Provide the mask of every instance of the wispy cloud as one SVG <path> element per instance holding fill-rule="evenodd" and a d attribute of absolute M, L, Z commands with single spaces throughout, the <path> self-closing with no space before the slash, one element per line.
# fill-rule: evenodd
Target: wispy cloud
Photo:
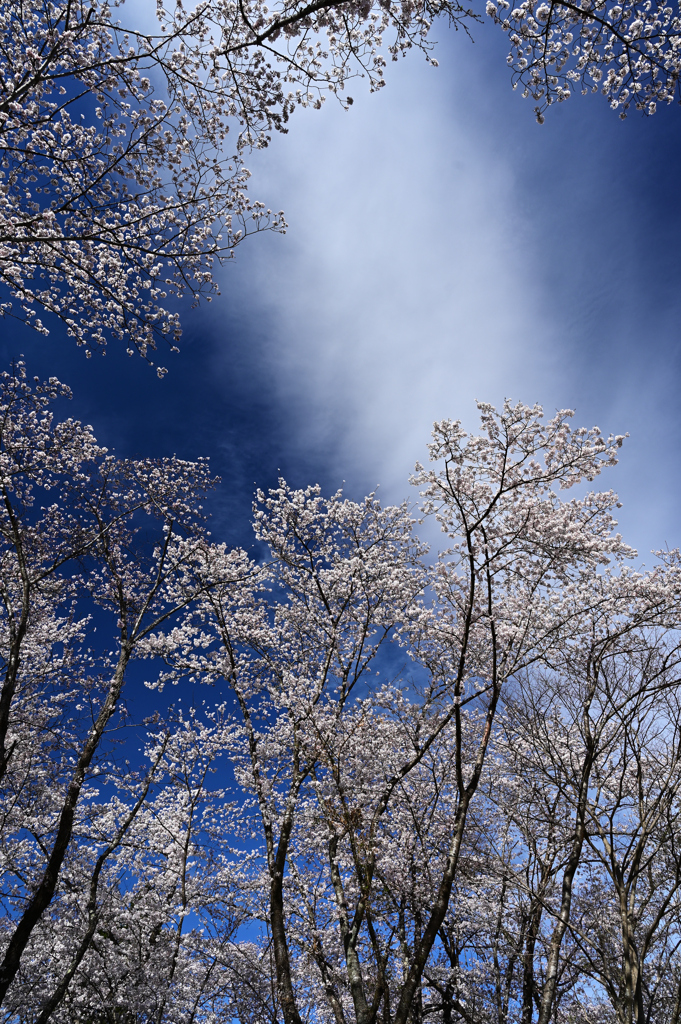
<path fill-rule="evenodd" d="M 434 417 L 472 415 L 474 397 L 499 401 L 506 395 L 536 399 L 554 373 L 550 341 L 551 321 L 544 311 L 517 207 L 513 166 L 483 134 L 460 122 L 447 98 L 447 75 L 414 62 L 401 66 L 387 90 L 375 97 L 361 97 L 349 115 L 337 108 L 294 117 L 290 137 L 275 140 L 265 158 L 256 158 L 252 192 L 284 207 L 291 226 L 287 239 L 259 240 L 242 249 L 225 279 L 228 293 L 246 295 L 269 316 L 268 362 L 275 368 L 276 396 L 297 420 L 299 445 L 330 450 L 340 469 L 354 476 L 380 476 L 383 481 L 404 480 L 405 468 L 421 453 Z"/>
<path fill-rule="evenodd" d="M 291 426 L 291 440 L 304 463 L 324 463 L 330 474 L 359 488 L 381 482 L 384 494 L 404 494 L 407 469 L 422 455 L 433 419 L 450 416 L 475 424 L 474 399 L 543 401 L 548 410 L 577 404 L 581 420 L 637 435 L 613 483 L 629 498 L 628 524 L 641 548 L 680 538 L 674 515 L 676 487 L 665 474 L 664 461 L 679 456 L 658 416 L 661 399 L 669 429 L 679 418 L 670 400 L 677 368 L 664 380 L 654 366 L 674 342 L 674 321 L 646 289 L 646 226 L 635 240 L 620 212 L 623 204 L 639 220 L 645 192 L 621 175 L 623 159 L 635 167 L 643 128 L 621 127 L 602 100 L 574 98 L 567 114 L 558 109 L 548 129 L 534 126 L 531 109 L 511 93 L 497 40 L 472 47 L 464 38 L 446 42 L 442 68 L 430 69 L 414 55 L 395 70 L 384 93 L 368 98 L 359 86 L 349 115 L 330 103 L 325 111 L 296 113 L 288 136 L 274 139 L 269 152 L 253 155 L 252 193 L 285 210 L 292 228 L 285 239 L 256 240 L 244 246 L 223 279 L 231 307 L 254 310 L 266 337 L 264 386 Z M 653 366 L 637 344 L 641 322 L 646 323 Z M 641 482 L 656 494 L 654 511 L 643 499 Z"/>
<path fill-rule="evenodd" d="M 324 110 L 296 112 L 288 135 L 274 138 L 270 150 L 250 155 L 252 194 L 288 214 L 290 233 L 248 240 L 222 275 L 223 296 L 208 307 L 182 313 L 186 332 L 180 356 L 167 359 L 170 375 L 163 383 L 112 347 L 108 359 L 86 361 L 59 332 L 39 343 L 6 324 L 1 344 L 8 358 L 26 350 L 32 372 L 56 373 L 75 386 L 75 414 L 95 424 L 104 442 L 132 452 L 210 454 L 224 481 L 220 528 L 240 534 L 254 485 L 271 482 L 279 466 L 299 483 L 315 478 L 332 487 L 344 480 L 355 495 L 377 485 L 391 499 L 407 493 L 406 477 L 424 449 L 433 419 L 454 416 L 475 427 L 474 399 L 542 401 L 546 408 L 577 407 L 579 422 L 632 433 L 618 470 L 602 482 L 619 490 L 626 504 L 621 519 L 626 537 L 643 552 L 654 546 L 680 544 L 681 446 L 680 368 L 681 278 L 678 108 L 620 123 L 600 96 L 578 97 L 551 111 L 543 128 L 535 126 L 530 105 L 510 90 L 503 36 L 490 26 L 476 30 L 476 45 L 436 24 L 434 34 L 443 39 L 440 69 L 432 69 L 415 53 L 389 69 L 388 87 L 371 97 L 360 82 L 350 88 L 356 102 L 347 114 L 330 99 Z M 137 17 L 147 17 L 149 0 L 135 0 L 125 6 Z"/>

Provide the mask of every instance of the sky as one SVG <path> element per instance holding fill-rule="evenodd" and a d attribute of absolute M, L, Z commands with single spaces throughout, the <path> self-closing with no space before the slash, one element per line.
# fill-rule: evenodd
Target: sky
<path fill-rule="evenodd" d="M 618 468 L 602 480 L 622 496 L 621 528 L 649 564 L 651 548 L 680 545 L 680 331 L 681 111 L 677 106 L 621 122 L 600 95 L 578 96 L 548 111 L 544 126 L 536 125 L 531 104 L 511 89 L 504 35 L 491 23 L 474 29 L 475 42 L 441 24 L 436 26 L 438 69 L 415 53 L 388 67 L 386 88 L 371 96 L 364 82 L 352 84 L 353 107 L 347 112 L 330 100 L 321 111 L 297 111 L 287 135 L 274 138 L 268 150 L 250 155 L 251 195 L 286 213 L 289 231 L 247 239 L 220 274 L 221 297 L 195 310 L 184 307 L 181 353 L 158 358 L 170 370 L 165 380 L 111 343 L 107 356 L 88 359 L 56 328 L 47 340 L 16 324 L 0 323 L 3 363 L 24 354 L 31 374 L 56 375 L 75 391 L 69 414 L 93 424 L 99 441 L 125 455 L 209 455 L 223 482 L 213 499 L 214 535 L 233 543 L 250 543 L 249 508 L 255 486 L 271 487 L 280 471 L 296 487 L 315 482 L 359 497 L 377 486 L 385 501 L 415 496 L 406 482 L 416 460 L 423 459 L 432 421 L 449 416 L 475 428 L 475 399 L 501 404 L 504 398 L 577 410 L 576 423 L 630 435 Z"/>

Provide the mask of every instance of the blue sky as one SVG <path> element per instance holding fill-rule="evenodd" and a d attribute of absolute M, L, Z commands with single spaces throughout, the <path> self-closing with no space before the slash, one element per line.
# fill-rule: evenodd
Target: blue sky
<path fill-rule="evenodd" d="M 600 96 L 577 97 L 549 111 L 543 128 L 535 123 L 530 103 L 511 90 L 504 35 L 490 23 L 475 29 L 475 43 L 437 23 L 439 69 L 430 68 L 418 53 L 388 67 L 388 86 L 374 96 L 359 81 L 348 90 L 356 101 L 349 113 L 329 101 L 321 112 L 301 110 L 266 152 L 249 156 L 252 195 L 287 213 L 289 232 L 247 240 L 220 274 L 222 296 L 198 311 L 185 307 L 182 352 L 159 359 L 171 372 L 162 382 L 138 358 L 128 359 L 112 343 L 107 357 L 87 360 L 57 329 L 45 340 L 10 322 L 2 324 L 3 361 L 24 352 L 30 372 L 58 376 L 75 390 L 69 413 L 93 424 L 99 440 L 124 454 L 210 456 L 223 481 L 214 501 L 214 535 L 233 541 L 249 542 L 248 513 L 254 485 L 271 486 L 279 469 L 294 484 L 341 485 L 355 497 L 376 486 L 391 501 L 410 493 L 406 481 L 415 459 L 423 457 L 432 419 L 450 416 L 475 426 L 475 398 L 500 403 L 504 397 L 542 403 L 547 410 L 576 406 L 578 422 L 632 435 L 617 470 L 606 478 L 625 501 L 620 519 L 625 537 L 645 554 L 652 547 L 681 544 L 679 521 L 679 300 L 681 205 L 681 111 L 675 106 L 647 119 L 635 114 L 622 123 Z"/>

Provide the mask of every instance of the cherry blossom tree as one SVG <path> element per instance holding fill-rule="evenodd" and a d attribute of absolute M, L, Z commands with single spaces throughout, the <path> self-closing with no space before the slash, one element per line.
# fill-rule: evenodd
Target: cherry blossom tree
<path fill-rule="evenodd" d="M 190 588 L 170 596 L 171 582 L 205 539 L 202 532 L 200 497 L 212 483 L 206 462 L 188 463 L 178 459 L 119 461 L 96 443 L 90 428 L 70 419 L 54 424 L 50 405 L 70 394 L 57 380 L 29 382 L 22 364 L 0 378 L 0 547 L 1 646 L 0 745 L 3 944 L 0 966 L 0 1002 L 8 997 L 10 1007 L 23 1004 L 26 980 L 42 965 L 40 985 L 29 984 L 36 997 L 49 976 L 44 970 L 45 932 L 58 928 L 58 948 L 81 929 L 64 974 L 45 1005 L 59 1005 L 71 977 L 91 944 L 98 924 L 102 899 L 106 903 L 110 862 L 124 856 L 145 804 L 179 740 L 159 723 L 148 769 L 140 776 L 130 769 L 111 741 L 125 726 L 124 689 L 131 659 L 146 636 L 166 623 L 176 625 L 198 592 Z"/>
<path fill-rule="evenodd" d="M 266 146 L 273 130 L 285 132 L 296 106 L 319 106 L 329 93 L 351 105 L 346 89 L 353 76 L 366 77 L 372 90 L 382 86 L 385 61 L 418 48 L 432 64 L 431 24 L 439 16 L 469 31 L 482 13 L 455 0 L 365 0 L 283 0 L 272 4 L 200 0 L 194 7 L 157 5 L 158 29 L 139 30 L 139 13 L 104 0 L 4 0 L 0 16 L 0 311 L 46 333 L 50 318 L 57 318 L 88 354 L 115 337 L 150 360 L 160 337 L 175 347 L 181 330 L 175 299 L 184 294 L 210 299 L 216 290 L 215 269 L 246 234 L 268 228 L 284 230 L 284 217 L 248 197 L 243 151 Z M 601 89 L 623 116 L 632 103 L 649 113 L 675 96 L 679 69 L 680 22 L 673 8 L 650 0 L 607 9 L 604 2 L 568 4 L 525 2 L 510 12 L 506 0 L 489 1 L 486 13 L 510 34 L 513 73 L 539 102 L 538 118 L 549 103 L 567 98 L 575 87 Z"/>
<path fill-rule="evenodd" d="M 341 93 L 352 75 L 367 74 L 373 89 L 382 84 L 383 57 L 379 52 L 384 33 L 393 30 L 389 51 L 396 55 L 415 45 L 428 52 L 427 30 L 436 12 L 458 21 L 465 13 L 456 0 L 402 4 L 286 3 L 271 9 L 261 4 L 202 2 L 188 11 L 180 3 L 168 10 L 158 3 L 158 28 L 150 33 L 139 31 L 139 13 L 131 12 L 127 24 L 118 23 L 119 7 L 104 0 L 21 0 L 0 6 L 0 182 L 0 281 L 9 298 L 1 304 L 4 316 L 16 316 L 45 333 L 42 310 L 58 318 L 88 354 L 113 335 L 148 358 L 159 336 L 176 343 L 181 328 L 170 299 L 186 292 L 209 298 L 216 289 L 213 272 L 245 234 L 268 227 L 284 230 L 284 219 L 248 198 L 241 154 L 246 148 L 266 146 L 271 130 L 283 131 L 296 105 L 320 104 L 325 92 Z"/>
<path fill-rule="evenodd" d="M 591 635 L 563 663 L 521 679 L 517 696 L 506 702 L 506 729 L 499 782 L 490 791 L 496 808 L 487 817 L 515 841 L 500 856 L 511 899 L 519 910 L 513 948 L 523 967 L 522 1021 L 532 1021 L 535 1003 L 539 1021 L 551 1019 L 556 1003 L 584 1002 L 586 990 L 600 991 L 602 1006 L 610 1004 L 619 1022 L 647 1020 L 652 1005 L 659 1020 L 675 1019 L 664 1013 L 662 991 L 674 989 L 677 879 L 672 825 L 677 809 L 676 781 L 679 632 L 669 628 L 670 607 L 661 594 L 673 592 L 674 584 L 665 567 L 638 578 L 612 580 L 618 591 L 624 581 L 631 597 L 639 591 L 627 614 L 612 615 L 612 609 L 593 617 Z M 653 863 L 660 860 L 664 877 L 653 880 Z M 643 970 L 648 955 L 652 966 Z"/>
<path fill-rule="evenodd" d="M 665 1024 L 678 1024 L 681 872 L 677 839 L 679 808 L 679 557 L 669 552 L 648 572 L 628 567 L 633 553 L 615 530 L 616 494 L 589 490 L 589 483 L 615 461 L 623 438 L 571 426 L 567 411 L 546 422 L 539 407 L 480 405 L 481 433 L 471 437 L 454 420 L 435 424 L 429 467 L 416 467 L 424 515 L 438 519 L 446 549 L 430 557 L 408 504 L 384 508 L 373 494 L 360 501 L 285 484 L 255 497 L 256 558 L 210 539 L 199 503 L 211 481 L 206 462 L 119 460 L 96 443 L 89 426 L 55 419 L 50 408 L 69 394 L 57 381 L 30 383 L 21 365 L 0 380 L 1 541 L 0 842 L 2 882 L 0 1001 L 5 1020 L 28 1024 L 263 1024 L 549 1024 L 641 1024 L 653 1013 Z"/>
<path fill-rule="evenodd" d="M 602 438 L 598 431 L 571 430 L 565 412 L 544 425 L 539 408 L 506 405 L 501 414 L 482 404 L 483 435 L 469 438 L 457 422 L 437 423 L 430 456 L 442 469 L 418 469 L 415 481 L 424 488 L 424 513 L 436 515 L 451 544 L 427 575 L 415 550 L 407 510 L 381 510 L 372 497 L 358 506 L 337 495 L 327 503 L 316 489 L 292 492 L 284 485 L 259 501 L 256 534 L 269 545 L 273 582 L 244 571 L 250 590 L 210 587 L 195 611 L 220 646 L 202 651 L 167 634 L 149 640 L 150 650 L 168 661 L 171 674 L 225 680 L 238 703 L 240 728 L 232 754 L 244 792 L 244 833 L 262 838 L 262 911 L 273 949 L 278 1003 L 286 1024 L 295 1024 L 327 1008 L 329 1019 L 404 1022 L 431 1011 L 427 967 L 446 945 L 443 935 L 469 834 L 468 817 L 484 770 L 503 693 L 512 678 L 582 641 L 597 608 L 604 617 L 626 613 L 626 600 L 613 598 L 598 582 L 607 562 L 621 563 L 631 552 L 613 530 L 614 493 L 592 493 L 564 502 L 556 490 L 591 479 L 615 459 L 622 437 Z M 391 635 L 415 668 L 411 684 L 372 680 L 371 669 Z M 624 573 L 621 586 L 631 604 L 657 608 L 659 599 L 642 596 Z M 274 607 L 257 590 L 266 584 L 281 596 Z M 447 1009 L 466 1015 L 461 998 Z"/>
<path fill-rule="evenodd" d="M 575 929 L 575 945 L 581 954 L 579 966 L 584 976 L 593 978 L 603 987 L 620 1024 L 633 1024 L 654 1019 L 674 1024 L 681 1016 L 681 989 L 679 982 L 681 939 L 681 862 L 678 845 L 678 825 L 681 808 L 679 789 L 679 709 L 677 656 L 666 665 L 656 657 L 652 666 L 658 684 L 660 670 L 669 689 L 651 685 L 648 698 L 634 715 L 625 716 L 617 756 L 610 759 L 609 772 L 600 772 L 589 809 L 590 886 L 582 902 L 582 917 Z"/>

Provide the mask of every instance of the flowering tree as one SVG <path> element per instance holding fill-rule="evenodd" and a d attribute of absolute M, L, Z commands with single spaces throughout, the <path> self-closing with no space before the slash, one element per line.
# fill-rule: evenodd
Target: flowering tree
<path fill-rule="evenodd" d="M 567 412 L 545 423 L 539 407 L 480 405 L 482 433 L 469 437 L 455 421 L 436 424 L 429 468 L 416 467 L 426 513 L 439 519 L 448 547 L 429 563 L 407 505 L 383 508 L 372 494 L 361 502 L 281 485 L 255 502 L 259 560 L 209 539 L 197 500 L 211 481 L 205 463 L 114 459 L 79 422 L 54 422 L 49 406 L 67 393 L 55 380 L 31 386 L 20 366 L 2 378 L 0 552 L 2 687 L 0 691 L 0 843 L 3 898 L 0 997 L 5 1020 L 31 1024 L 285 1023 L 382 1024 L 538 1024 L 599 1021 L 642 1024 L 655 1006 L 656 1020 L 679 1024 L 678 944 L 680 932 L 678 634 L 679 563 L 675 554 L 646 574 L 625 567 L 631 552 L 615 532 L 613 492 L 561 495 L 614 463 L 622 439 L 571 427 Z M 190 710 L 168 699 L 175 683 L 194 690 Z M 154 711 L 140 723 L 134 705 L 147 700 Z"/>
<path fill-rule="evenodd" d="M 102 0 L 21 0 L 0 5 L 0 170 L 0 281 L 9 295 L 1 310 L 45 332 L 40 311 L 57 316 L 88 353 L 112 335 L 147 357 L 159 335 L 177 341 L 180 322 L 166 300 L 188 291 L 196 297 L 216 291 L 212 272 L 245 233 L 267 227 L 284 230 L 284 219 L 247 198 L 243 148 L 266 146 L 271 129 L 283 130 L 296 105 L 320 104 L 323 91 L 341 92 L 352 74 L 367 74 L 374 88 L 381 84 L 384 59 L 378 52 L 384 32 L 394 29 L 393 54 L 415 45 L 427 49 L 426 32 L 433 13 L 463 16 L 458 0 L 401 4 L 286 3 L 271 10 L 261 4 L 202 2 L 189 12 L 179 3 L 169 11 L 158 5 L 159 30 L 151 35 L 116 21 L 117 7 Z M 227 149 L 230 124 L 237 129 Z"/>
<path fill-rule="evenodd" d="M 94 937 L 107 896 L 110 862 L 122 856 L 157 778 L 166 771 L 180 741 L 159 722 L 146 771 L 135 775 L 110 740 L 125 724 L 124 688 L 129 664 L 145 637 L 164 623 L 176 624 L 198 593 L 190 587 L 171 596 L 172 581 L 203 543 L 199 499 L 211 482 L 206 462 L 188 463 L 177 459 L 120 461 L 97 444 L 89 427 L 68 419 L 55 425 L 49 405 L 69 394 L 56 380 L 30 385 L 22 365 L 0 379 L 0 568 L 1 636 L 0 745 L 3 946 L 0 964 L 0 1002 L 8 996 L 10 1012 L 25 999 L 25 983 L 38 997 L 51 975 L 43 970 L 39 985 L 31 984 L 32 972 L 44 965 L 46 935 L 60 923 L 58 944 L 69 953 L 63 976 L 48 997 L 43 1019 L 58 1005 Z M 67 940 L 81 931 L 72 947 Z M 208 740 L 200 756 L 206 761 Z"/>
<path fill-rule="evenodd" d="M 624 598 L 614 604 L 597 584 L 604 564 L 631 553 L 612 529 L 613 492 L 562 501 L 555 489 L 592 478 L 613 461 L 622 438 L 602 438 L 598 431 L 570 430 L 566 413 L 543 425 L 540 409 L 507 405 L 501 414 L 481 405 L 483 435 L 469 439 L 457 422 L 437 424 L 430 455 L 443 469 L 418 469 L 416 481 L 425 488 L 425 512 L 437 516 L 451 544 L 427 575 L 421 566 L 406 509 L 381 510 L 372 497 L 359 506 L 337 496 L 327 503 L 316 489 L 293 493 L 284 485 L 260 501 L 255 531 L 269 546 L 272 568 L 266 574 L 242 573 L 247 588 L 210 587 L 195 611 L 206 632 L 206 648 L 177 643 L 172 633 L 149 639 L 149 651 L 169 662 L 170 675 L 224 680 L 235 696 L 240 724 L 231 749 L 243 791 L 244 834 L 263 842 L 259 910 L 271 939 L 277 987 L 275 1004 L 288 1024 L 326 1012 L 336 1021 L 411 1020 L 415 1011 L 433 1013 L 430 964 L 447 947 L 443 937 L 469 831 L 468 818 L 493 740 L 496 715 L 510 679 L 582 641 L 596 607 L 604 617 L 626 611 Z M 415 667 L 413 683 L 377 683 L 370 672 L 391 632 Z M 216 549 L 204 571 L 212 579 L 225 553 Z M 449 988 L 447 1010 L 464 1014 L 465 1004 Z M 642 608 L 657 608 L 656 601 L 641 596 Z M 280 596 L 273 606 L 265 586 Z"/>
<path fill-rule="evenodd" d="M 659 686 L 659 674 L 635 715 L 624 716 L 618 751 L 598 778 L 598 786 L 589 805 L 589 881 L 574 928 L 579 968 L 585 977 L 593 977 L 603 987 L 620 1024 L 636 1024 L 653 1019 L 675 1023 L 681 1013 L 681 987 L 679 983 L 681 930 L 681 860 L 678 842 L 680 814 L 678 656 L 675 651 L 671 665 L 662 667 L 662 659 L 654 658 L 669 688 Z"/>
<path fill-rule="evenodd" d="M 499 864 L 516 917 L 512 949 L 523 972 L 522 1021 L 532 1021 L 536 1002 L 539 1022 L 549 1020 L 558 1003 L 592 1005 L 595 990 L 600 992 L 601 1010 L 609 1005 L 621 1023 L 648 1020 L 653 1006 L 656 1020 L 674 1020 L 673 998 L 679 928 L 675 828 L 679 797 L 675 766 L 678 758 L 679 635 L 669 624 L 675 569 L 662 567 L 647 575 L 628 574 L 606 581 L 617 608 L 604 604 L 592 616 L 591 634 L 550 667 L 518 680 L 518 692 L 506 702 L 505 740 L 497 747 L 503 767 L 489 789 L 496 809 L 487 814 L 508 841 Z"/>
<path fill-rule="evenodd" d="M 286 0 L 265 6 L 260 0 L 235 3 L 201 0 L 189 11 L 179 2 L 168 10 L 159 2 L 157 32 L 139 31 L 133 18 L 119 23 L 120 7 L 105 0 L 5 0 L 0 6 L 0 277 L 2 315 L 18 317 L 44 333 L 43 312 L 58 318 L 88 354 L 112 336 L 149 359 L 160 336 L 176 345 L 181 326 L 172 299 L 184 293 L 210 298 L 215 289 L 214 270 L 245 234 L 266 228 L 284 230 L 284 218 L 247 197 L 243 150 L 266 146 L 272 130 L 284 131 L 295 106 L 319 105 L 329 92 L 342 98 L 352 76 L 365 76 L 374 90 L 382 85 L 384 62 L 416 46 L 431 60 L 430 24 L 437 15 L 468 28 L 479 15 L 456 0 L 361 0 Z M 550 102 L 566 99 L 575 86 L 600 88 L 624 115 L 631 102 L 649 113 L 676 94 L 680 25 L 672 7 L 646 1 L 606 10 L 604 2 L 569 4 L 524 3 L 506 14 L 507 0 L 489 1 L 486 12 L 510 34 L 513 49 L 509 60 L 527 92 L 539 100 L 538 117 Z"/>

